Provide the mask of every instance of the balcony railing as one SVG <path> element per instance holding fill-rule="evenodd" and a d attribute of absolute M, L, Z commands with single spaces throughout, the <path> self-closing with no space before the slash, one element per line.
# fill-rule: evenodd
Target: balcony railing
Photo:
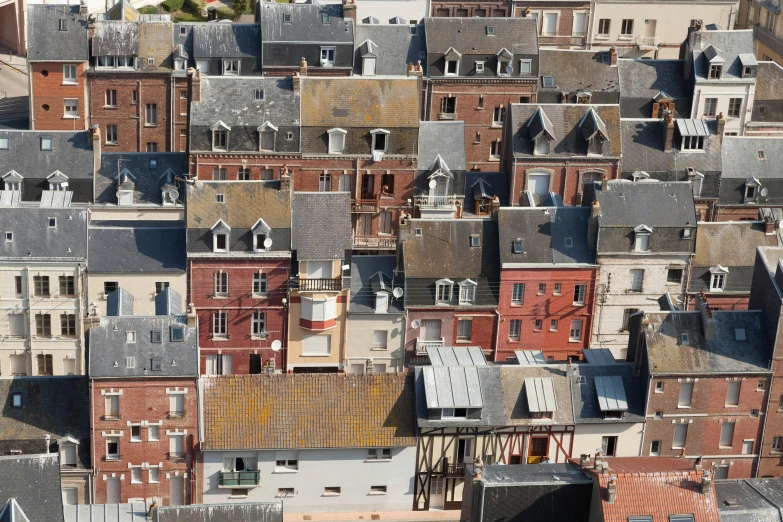
<path fill-rule="evenodd" d="M 219 477 L 219 487 L 254 487 L 260 485 L 260 471 L 241 471 L 237 472 L 220 472 Z"/>
<path fill-rule="evenodd" d="M 185 416 L 185 411 L 169 411 L 168 413 L 168 417 L 169 419 L 173 419 L 184 418 Z"/>
<path fill-rule="evenodd" d="M 184 451 L 182 452 L 170 452 L 167 454 L 169 460 L 173 460 L 182 459 L 186 456 Z"/>
<path fill-rule="evenodd" d="M 340 291 L 342 288 L 342 278 L 320 279 L 314 279 L 298 278 L 298 287 L 299 291 Z"/>
<path fill-rule="evenodd" d="M 117 454 L 107 454 L 104 459 L 106 461 L 120 461 L 121 459 L 121 455 Z"/>
<path fill-rule="evenodd" d="M 465 472 L 465 464 L 448 464 L 447 462 L 444 466 L 444 474 L 448 476 L 464 476 Z"/>
<path fill-rule="evenodd" d="M 373 199 L 365 198 L 361 199 L 352 200 L 352 212 L 357 213 L 378 213 L 379 201 L 377 198 Z"/>
<path fill-rule="evenodd" d="M 420 339 L 416 338 L 416 355 L 427 355 L 427 347 L 444 347 L 444 338 L 436 339 Z"/>
<path fill-rule="evenodd" d="M 461 206 L 465 196 L 447 195 L 421 195 L 415 197 L 414 201 L 415 205 L 421 208 L 436 209 L 454 209 L 458 204 Z"/>
<path fill-rule="evenodd" d="M 774 33 L 759 25 L 755 24 L 752 26 L 754 38 L 755 38 L 765 45 L 769 47 L 778 54 L 783 54 L 783 39 L 776 37 Z"/>
<path fill-rule="evenodd" d="M 443 112 L 439 113 L 439 119 L 444 120 L 454 120 L 457 118 L 457 114 L 453 112 L 450 113 L 446 112 Z"/>
<path fill-rule="evenodd" d="M 104 415 L 103 420 L 112 421 L 116 421 L 120 420 L 120 415 L 117 413 L 113 414 L 108 414 Z"/>
<path fill-rule="evenodd" d="M 355 236 L 353 239 L 353 247 L 357 249 L 371 249 L 392 250 L 396 250 L 396 237 L 369 237 Z"/>
<path fill-rule="evenodd" d="M 656 49 L 659 44 L 659 36 L 641 36 L 641 35 L 637 37 L 637 44 L 640 49 Z"/>

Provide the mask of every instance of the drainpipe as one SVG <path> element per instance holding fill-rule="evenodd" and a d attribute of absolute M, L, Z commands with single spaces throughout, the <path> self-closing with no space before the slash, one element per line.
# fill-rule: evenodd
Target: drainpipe
<path fill-rule="evenodd" d="M 94 427 L 95 421 L 94 388 L 94 381 L 90 378 L 90 395 L 89 402 L 90 400 L 91 423 L 90 444 L 91 462 L 93 470 L 92 474 L 91 495 L 91 503 L 93 503 L 96 498 L 96 485 L 95 472 L 96 465 L 95 442 L 95 431 Z"/>
<path fill-rule="evenodd" d="M 648 380 L 648 384 L 645 405 L 645 418 L 646 420 L 649 410 L 649 399 L 651 387 L 652 379 L 652 373 L 649 374 Z M 642 430 L 642 434 L 641 438 L 640 443 L 639 455 L 643 455 L 644 441 L 646 430 L 647 421 L 645 422 Z M 639 356 L 638 353 L 638 348 L 637 351 L 637 356 Z"/>

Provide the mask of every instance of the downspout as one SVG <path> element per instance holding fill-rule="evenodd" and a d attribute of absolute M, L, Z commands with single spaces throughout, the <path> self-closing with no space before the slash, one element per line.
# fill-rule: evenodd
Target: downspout
<path fill-rule="evenodd" d="M 761 442 L 758 455 L 756 468 L 754 474 L 753 473 L 754 478 L 758 478 L 759 474 L 763 449 L 763 443 L 765 439 L 768 415 L 769 415 L 772 393 L 774 378 L 774 371 L 770 376 L 770 382 L 767 393 L 767 401 L 766 408 L 764 412 L 764 422 L 762 426 Z M 769 365 L 771 370 L 773 365 L 773 364 L 772 358 Z M 783 521 L 783 516 L 781 518 Z"/>
<path fill-rule="evenodd" d="M 174 132 L 175 122 L 175 105 L 176 101 L 175 94 L 175 80 L 173 74 L 169 77 L 170 81 L 170 119 L 169 123 L 170 135 L 170 144 L 169 151 L 176 151 L 176 148 L 174 140 L 175 130 Z"/>
<path fill-rule="evenodd" d="M 94 381 L 90 378 L 90 399 L 91 421 L 90 448 L 91 452 L 91 463 L 93 470 L 92 474 L 91 495 L 91 505 L 96 500 L 96 482 L 95 463 L 96 465 L 95 444 L 94 423 L 95 417 L 94 394 Z"/>
<path fill-rule="evenodd" d="M 639 455 L 643 456 L 644 441 L 646 432 L 647 418 L 649 410 L 649 398 L 651 387 L 652 377 L 652 373 L 650 373 L 648 379 L 648 384 L 646 396 L 645 407 L 645 421 L 643 426 L 641 439 L 640 442 Z M 637 356 L 639 356 L 638 351 L 637 352 Z"/>
<path fill-rule="evenodd" d="M 589 25 L 585 43 L 585 49 L 592 49 L 593 31 L 594 26 L 595 10 L 596 1 L 590 2 L 589 19 Z"/>

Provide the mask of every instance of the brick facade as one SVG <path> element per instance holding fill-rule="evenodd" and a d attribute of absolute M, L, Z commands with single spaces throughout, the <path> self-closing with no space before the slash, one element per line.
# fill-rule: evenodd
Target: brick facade
<path fill-rule="evenodd" d="M 511 16 L 512 10 L 510 3 L 505 1 L 499 2 L 462 2 L 444 1 L 431 3 L 431 16 L 438 17 L 507 17 Z"/>
<path fill-rule="evenodd" d="M 86 100 L 85 73 L 88 64 L 75 62 L 71 64 L 60 62 L 30 62 L 29 74 L 31 89 L 30 103 L 31 107 L 31 130 L 83 130 L 88 128 L 88 113 Z M 65 118 L 65 99 L 76 99 L 78 104 L 78 118 Z M 76 65 L 76 84 L 67 84 L 63 83 L 65 65 Z"/>
<path fill-rule="evenodd" d="M 557 2 L 535 1 L 522 6 L 517 6 L 514 10 L 513 16 L 517 17 L 538 16 L 538 24 L 539 42 L 541 46 L 556 47 L 562 49 L 585 48 L 586 41 L 589 24 L 590 2 Z M 557 29 L 555 34 L 542 34 L 543 13 L 558 13 Z M 574 32 L 574 16 L 577 11 L 585 14 L 585 30 L 582 34 Z"/>
<path fill-rule="evenodd" d="M 119 479 L 120 489 L 120 502 L 125 503 L 132 499 L 145 499 L 158 498 L 163 505 L 171 505 L 171 483 L 183 487 L 181 499 L 185 505 L 192 503 L 192 474 L 193 458 L 198 445 L 198 415 L 196 381 L 191 378 L 164 378 L 158 379 L 132 378 L 128 379 L 93 380 L 91 385 L 93 456 L 92 460 L 95 473 L 95 503 L 103 504 L 117 499 L 107 499 L 110 479 Z M 171 392 L 184 392 L 184 416 L 171 418 Z M 115 394 L 119 396 L 119 415 L 116 419 L 106 417 L 106 398 Z M 172 438 L 182 435 L 184 459 L 172 455 Z M 118 458 L 107 458 L 108 443 L 114 436 L 119 443 Z M 140 441 L 131 441 L 132 425 L 140 425 Z M 141 482 L 135 482 L 132 478 L 134 472 L 130 467 L 141 467 Z M 150 475 L 150 467 L 159 466 L 157 483 Z M 154 436 L 151 426 L 157 426 L 157 440 L 151 440 Z"/>
<path fill-rule="evenodd" d="M 619 159 L 612 160 L 593 158 L 585 158 L 584 160 L 562 159 L 553 158 L 549 161 L 518 159 L 513 163 L 513 177 L 512 184 L 513 192 L 510 203 L 514 206 L 520 205 L 520 200 L 522 192 L 528 189 L 528 173 L 547 173 L 550 177 L 550 191 L 561 195 L 565 205 L 580 206 L 582 197 L 584 183 L 599 176 L 606 176 L 607 180 L 620 179 Z"/>
<path fill-rule="evenodd" d="M 737 207 L 722 206 L 718 205 L 715 209 L 714 221 L 757 221 L 759 218 L 759 206 L 750 205 Z"/>

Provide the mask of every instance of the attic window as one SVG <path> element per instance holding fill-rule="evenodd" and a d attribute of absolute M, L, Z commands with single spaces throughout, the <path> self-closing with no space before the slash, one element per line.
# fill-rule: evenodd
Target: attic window
<path fill-rule="evenodd" d="M 542 79 L 542 87 L 547 88 L 552 88 L 554 87 L 553 78 L 550 76 L 543 76 Z"/>
<path fill-rule="evenodd" d="M 126 331 L 126 343 L 132 344 L 136 343 L 136 332 L 131 330 L 127 330 L 129 331 Z"/>
<path fill-rule="evenodd" d="M 155 330 L 151 331 L 151 342 L 154 343 L 161 343 L 162 341 L 162 332 L 159 330 Z"/>
<path fill-rule="evenodd" d="M 151 362 L 150 366 L 152 371 L 161 371 L 162 369 L 162 358 L 158 357 L 153 357 L 152 359 L 151 357 Z"/>
<path fill-rule="evenodd" d="M 48 220 L 48 227 L 51 228 L 56 228 L 57 224 L 57 222 L 56 217 L 49 217 Z"/>
<path fill-rule="evenodd" d="M 709 79 L 720 79 L 722 74 L 722 65 L 710 65 L 709 74 Z"/>
<path fill-rule="evenodd" d="M 566 239 L 565 237 L 565 247 L 567 248 L 571 248 L 573 245 L 573 241 L 571 237 L 567 237 Z"/>
<path fill-rule="evenodd" d="M 9 139 L 7 138 L 0 138 L 0 150 L 8 150 L 9 148 Z"/>
<path fill-rule="evenodd" d="M 22 398 L 22 394 L 20 393 L 13 393 L 12 396 L 12 406 L 15 408 L 21 408 L 23 404 Z"/>
<path fill-rule="evenodd" d="M 223 75 L 239 75 L 240 65 L 239 60 L 223 60 Z"/>
<path fill-rule="evenodd" d="M 470 238 L 470 246 L 473 248 L 480 247 L 481 245 L 480 240 L 480 236 L 478 235 L 471 235 Z"/>
<path fill-rule="evenodd" d="M 758 158 L 760 161 L 764 161 L 766 159 L 765 156 L 765 151 L 763 150 L 758 150 Z M 2 148 L 1 145 L 0 148 Z"/>
<path fill-rule="evenodd" d="M 517 240 L 519 241 L 513 241 L 512 244 L 512 252 L 515 254 L 521 254 L 522 252 L 522 241 Z"/>
<path fill-rule="evenodd" d="M 171 342 L 184 342 L 184 328 L 180 327 L 172 327 L 170 332 Z"/>
<path fill-rule="evenodd" d="M 459 60 L 445 60 L 445 74 L 447 75 L 456 76 L 458 73 L 458 68 Z"/>
<path fill-rule="evenodd" d="M 323 24 L 329 24 L 330 22 L 330 16 L 327 14 L 322 14 L 321 18 Z"/>
<path fill-rule="evenodd" d="M 60 19 L 59 22 L 59 30 L 62 31 L 68 31 L 68 20 L 66 19 Z"/>
<path fill-rule="evenodd" d="M 157 168 L 157 159 L 153 158 L 151 158 L 149 162 L 149 169 L 154 170 L 158 169 Z"/>
<path fill-rule="evenodd" d="M 415 228 L 414 233 L 415 236 L 420 237 L 424 234 L 422 234 L 422 229 L 420 228 Z"/>
<path fill-rule="evenodd" d="M 292 14 L 283 14 L 283 23 L 288 24 L 292 23 Z"/>
<path fill-rule="evenodd" d="M 13 242 L 13 232 L 6 232 L 5 235 L 5 241 L 8 242 Z"/>
<path fill-rule="evenodd" d="M 735 327 L 734 332 L 735 341 L 742 342 L 746 341 L 747 339 L 746 332 L 744 328 L 736 328 Z"/>
<path fill-rule="evenodd" d="M 489 36 L 494 36 L 495 34 L 495 28 L 492 26 L 487 26 L 486 29 L 486 34 Z"/>
<path fill-rule="evenodd" d="M 263 101 L 264 99 L 264 89 L 256 89 L 254 95 L 255 100 L 258 101 Z"/>
<path fill-rule="evenodd" d="M 680 343 L 683 345 L 689 345 L 689 334 L 686 332 L 682 332 L 680 338 Z"/>
<path fill-rule="evenodd" d="M 225 195 L 223 194 L 217 194 L 216 197 L 216 203 L 223 204 L 221 203 L 225 203 Z"/>
<path fill-rule="evenodd" d="M 51 151 L 52 149 L 52 139 L 50 138 L 42 137 L 40 141 L 40 147 L 42 151 Z"/>
<path fill-rule="evenodd" d="M 187 29 L 184 25 L 180 27 L 180 35 L 184 36 L 185 35 L 187 34 Z"/>

